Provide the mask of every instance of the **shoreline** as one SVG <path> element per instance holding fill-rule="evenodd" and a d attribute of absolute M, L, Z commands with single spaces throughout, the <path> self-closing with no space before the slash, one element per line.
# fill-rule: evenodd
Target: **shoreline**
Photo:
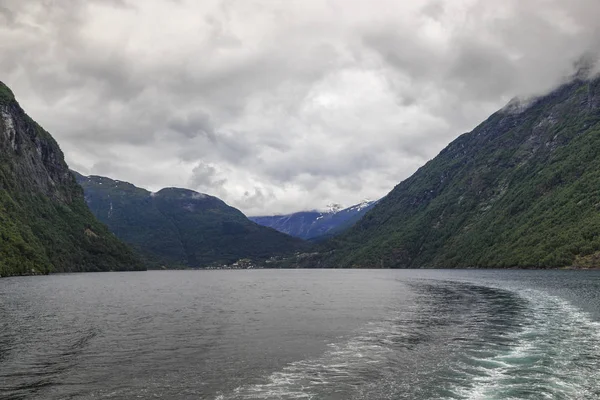
<path fill-rule="evenodd" d="M 577 267 L 536 268 L 523 268 L 519 267 L 503 268 L 277 268 L 262 267 L 258 268 L 215 268 L 157 269 L 135 270 L 113 271 L 82 271 L 66 272 L 44 273 L 12 274 L 14 275 L 0 275 L 0 279 L 9 278 L 24 277 L 48 276 L 82 274 L 105 273 L 125 273 L 148 272 L 164 272 L 187 271 L 228 271 L 251 270 L 391 270 L 418 271 L 427 270 L 450 271 L 456 270 L 457 271 L 531 271 L 600 271 L 600 267 L 591 267 L 587 268 Z"/>

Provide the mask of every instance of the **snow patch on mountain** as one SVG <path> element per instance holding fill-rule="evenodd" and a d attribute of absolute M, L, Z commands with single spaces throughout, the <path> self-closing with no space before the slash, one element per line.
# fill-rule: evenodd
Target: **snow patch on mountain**
<path fill-rule="evenodd" d="M 261 225 L 270 227 L 287 234 L 305 239 L 314 239 L 322 237 L 328 237 L 341 232 L 355 223 L 372 207 L 376 204 L 377 201 L 365 200 L 360 203 L 344 209 L 342 205 L 338 203 L 333 203 L 328 205 L 325 211 L 306 211 L 285 215 L 250 217 L 251 220 Z"/>

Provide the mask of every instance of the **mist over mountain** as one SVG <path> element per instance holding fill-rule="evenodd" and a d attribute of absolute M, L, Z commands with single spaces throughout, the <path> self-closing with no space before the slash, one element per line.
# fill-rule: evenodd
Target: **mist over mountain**
<path fill-rule="evenodd" d="M 590 70 L 580 72 L 572 80 L 546 95 L 526 101 L 515 100 L 494 114 L 472 131 L 459 137 L 410 177 L 398 185 L 355 225 L 329 243 L 329 258 L 323 265 L 339 267 L 386 267 L 397 268 L 448 267 L 529 267 L 548 268 L 597 265 L 600 258 L 600 111 L 600 78 L 585 76 Z"/>
<path fill-rule="evenodd" d="M 477 0 L 351 1 L 346 0 L 258 1 L 89 0 L 77 2 L 62 0 L 3 0 L 0 9 L 0 42 L 4 44 L 0 65 L 4 81 L 18 92 L 20 101 L 60 143 L 70 167 L 84 174 L 114 177 L 154 191 L 173 185 L 215 195 L 248 215 L 285 215 L 337 201 L 355 205 L 365 198 L 379 199 L 442 150 L 461 133 L 468 131 L 515 96 L 545 93 L 570 72 L 582 54 L 600 49 L 600 3 L 596 0 Z"/>

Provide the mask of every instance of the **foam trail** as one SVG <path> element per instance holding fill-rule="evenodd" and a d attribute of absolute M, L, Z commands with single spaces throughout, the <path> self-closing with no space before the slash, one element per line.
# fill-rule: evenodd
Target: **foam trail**
<path fill-rule="evenodd" d="M 237 388 L 232 395 L 222 397 L 226 399 L 318 399 L 322 390 L 343 393 L 352 393 L 361 380 L 359 377 L 367 375 L 374 377 L 378 375 L 378 370 L 384 366 L 392 350 L 384 344 L 403 338 L 405 334 L 399 325 L 391 320 L 375 324 L 369 324 L 359 335 L 339 344 L 330 344 L 327 351 L 320 357 L 313 359 L 297 361 L 290 364 L 281 370 L 270 375 L 264 383 Z"/>
<path fill-rule="evenodd" d="M 600 398 L 600 389 L 598 385 L 600 356 L 600 323 L 594 321 L 587 315 L 564 300 L 536 290 L 527 290 L 519 293 L 531 306 L 524 318 L 526 322 L 520 331 L 511 334 L 509 339 L 513 343 L 507 350 L 479 358 L 477 353 L 485 353 L 487 348 L 475 349 L 467 353 L 454 369 L 458 376 L 462 374 L 471 379 L 463 380 L 456 379 L 451 390 L 457 398 L 470 400 L 553 399 L 586 400 Z"/>
<path fill-rule="evenodd" d="M 532 289 L 517 291 L 463 283 L 438 282 L 417 285 L 421 295 L 411 308 L 395 312 L 389 319 L 368 324 L 347 340 L 331 344 L 322 356 L 292 363 L 266 377 L 262 382 L 239 387 L 219 399 L 360 399 L 515 400 L 520 399 L 585 400 L 600 399 L 600 324 L 563 299 Z"/>

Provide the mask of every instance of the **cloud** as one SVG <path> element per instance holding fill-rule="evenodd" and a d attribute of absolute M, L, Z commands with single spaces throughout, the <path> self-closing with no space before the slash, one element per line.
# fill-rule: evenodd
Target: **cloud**
<path fill-rule="evenodd" d="M 201 190 L 216 190 L 220 192 L 225 193 L 224 187 L 227 182 L 227 178 L 222 178 L 214 166 L 201 162 L 193 168 L 191 177 L 189 183 L 189 185 L 193 188 Z"/>
<path fill-rule="evenodd" d="M 154 190 L 170 186 L 186 187 L 219 196 L 248 214 L 270 214 L 325 207 L 329 202 L 350 205 L 366 198 L 380 198 L 460 134 L 469 130 L 516 95 L 529 96 L 545 92 L 573 72 L 573 66 L 582 55 L 599 49 L 600 5 L 596 0 L 542 0 L 490 2 L 485 0 L 417 0 L 412 2 L 340 0 L 243 1 L 209 0 L 198 2 L 187 0 L 96 0 L 84 2 L 0 0 L 0 78 L 12 87 L 25 110 L 57 138 L 70 164 L 86 173 L 103 174 Z"/>
<path fill-rule="evenodd" d="M 185 114 L 176 114 L 170 117 L 167 123 L 167 126 L 174 131 L 183 135 L 189 138 L 193 138 L 197 136 L 204 136 L 214 142 L 216 139 L 210 116 L 205 112 L 201 110 L 194 110 Z"/>

